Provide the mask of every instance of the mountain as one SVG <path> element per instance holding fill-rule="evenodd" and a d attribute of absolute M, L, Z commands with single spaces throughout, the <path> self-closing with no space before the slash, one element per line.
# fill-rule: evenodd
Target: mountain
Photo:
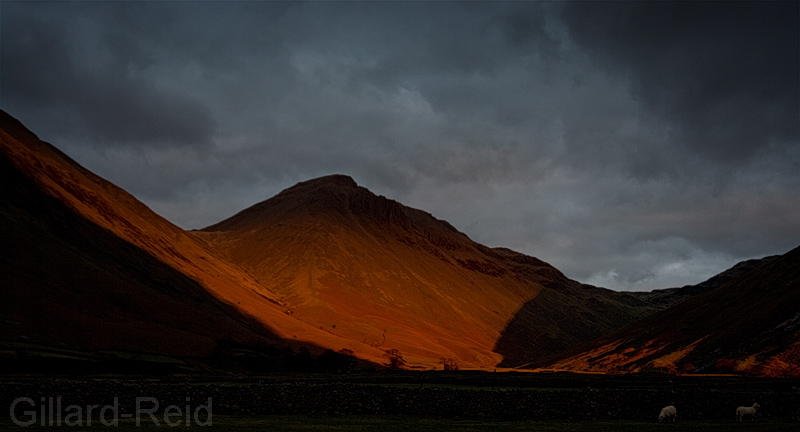
<path fill-rule="evenodd" d="M 308 348 L 311 353 L 346 349 L 367 362 L 386 363 L 386 351 L 399 350 L 411 368 L 439 368 L 443 358 L 471 368 L 556 366 L 570 369 L 635 370 L 690 361 L 702 370 L 721 357 L 737 360 L 740 367 L 778 368 L 797 363 L 797 289 L 797 253 L 743 265 L 705 284 L 646 295 L 616 292 L 575 282 L 542 260 L 502 248 L 491 248 L 477 243 L 445 221 L 369 191 L 347 176 L 336 175 L 305 181 L 203 230 L 187 232 L 165 220 L 123 190 L 87 170 L 0 111 L 0 271 L 4 285 L 0 293 L 0 358 L 10 346 L 44 346 L 61 356 L 75 354 L 66 350 L 129 352 L 187 358 L 206 358 L 224 351 L 236 356 L 270 347 Z M 578 350 L 599 339 L 591 354 Z"/>
<path fill-rule="evenodd" d="M 184 357 L 207 357 L 223 347 L 305 346 L 314 351 L 348 349 L 364 360 L 383 364 L 386 350 L 399 349 L 411 367 L 438 367 L 441 358 L 453 359 L 463 367 L 493 368 L 500 363 L 513 364 L 572 347 L 608 333 L 651 312 L 649 304 L 628 295 L 577 284 L 543 261 L 505 249 L 492 249 L 476 243 L 444 221 L 368 191 L 346 176 L 330 176 L 301 183 L 203 231 L 187 232 L 165 220 L 123 190 L 88 171 L 4 112 L 0 112 L 0 162 L 2 166 L 0 270 L 6 285 L 0 294 L 0 341 L 92 351 L 111 350 Z M 581 311 L 579 316 L 565 318 L 569 310 Z"/>
<path fill-rule="evenodd" d="M 654 314 L 596 342 L 593 346 L 571 353 L 545 367 L 558 369 L 605 372 L 634 372 L 650 369 L 714 372 L 734 371 L 767 376 L 800 376 L 800 265 L 800 246 L 784 255 L 754 262 L 760 264 L 746 272 L 740 270 L 752 267 L 753 262 L 739 267 L 736 275 L 718 287 L 680 302 L 669 308 Z"/>
<path fill-rule="evenodd" d="M 321 352 L 322 347 L 347 348 L 351 343 L 288 316 L 278 296 L 203 242 L 160 217 L 128 193 L 86 170 L 54 147 L 42 141 L 5 112 L 0 112 L 0 159 L 2 182 L 0 189 L 0 270 L 4 285 L 0 295 L 0 341 L 90 350 L 117 350 L 176 356 L 203 357 L 213 353 L 220 343 L 248 346 L 277 344 L 304 345 Z M 382 351 L 361 350 L 362 357 L 382 361 Z"/>
<path fill-rule="evenodd" d="M 465 367 L 516 366 L 539 356 L 553 354 L 601 336 L 654 311 L 648 304 L 632 296 L 580 284 L 570 280 L 552 266 L 537 259 L 505 249 L 486 247 L 475 242 L 449 224 L 427 213 L 374 194 L 344 175 L 331 175 L 298 184 L 219 223 L 192 233 L 215 247 L 263 285 L 271 287 L 294 318 L 342 338 L 353 340 L 384 350 L 397 348 L 412 367 L 435 367 L 442 357 L 456 360 Z"/>

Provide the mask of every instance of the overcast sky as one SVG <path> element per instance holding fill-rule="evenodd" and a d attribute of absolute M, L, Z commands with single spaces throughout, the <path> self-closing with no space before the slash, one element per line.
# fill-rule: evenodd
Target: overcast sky
<path fill-rule="evenodd" d="M 621 290 L 639 290 L 696 284 L 744 259 L 784 253 L 800 244 L 800 93 L 798 3 L 653 3 L 645 2 L 595 3 L 317 2 L 313 3 L 233 2 L 3 2 L 0 6 L 0 107 L 88 168 L 130 192 L 166 218 L 187 230 L 211 225 L 300 181 L 333 173 L 348 174 L 368 189 L 445 219 L 483 245 L 507 247 L 544 259 L 578 281 Z"/>

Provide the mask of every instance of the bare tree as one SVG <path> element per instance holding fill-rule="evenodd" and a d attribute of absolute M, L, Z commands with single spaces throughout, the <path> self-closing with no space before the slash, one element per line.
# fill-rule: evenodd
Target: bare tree
<path fill-rule="evenodd" d="M 442 363 L 444 372 L 445 371 L 458 371 L 459 369 L 459 364 L 457 359 L 453 358 L 447 358 L 443 357 L 439 359 L 441 363 Z"/>
<path fill-rule="evenodd" d="M 395 349 L 385 350 L 385 356 L 389 361 L 389 369 L 393 371 L 402 369 L 406 363 L 401 354 L 399 350 Z"/>

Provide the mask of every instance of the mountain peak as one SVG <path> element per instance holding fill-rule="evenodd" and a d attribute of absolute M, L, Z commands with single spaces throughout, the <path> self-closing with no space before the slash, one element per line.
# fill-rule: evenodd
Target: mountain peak
<path fill-rule="evenodd" d="M 376 195 L 367 189 L 358 185 L 352 177 L 340 174 L 334 174 L 300 182 L 282 191 L 275 196 L 244 210 L 230 218 L 203 229 L 207 231 L 250 230 L 257 226 L 284 221 L 315 218 L 326 223 L 338 223 L 346 225 L 353 222 L 391 223 L 407 227 L 410 223 L 401 204 L 382 196 Z"/>
<path fill-rule="evenodd" d="M 323 195 L 349 194 L 361 188 L 352 177 L 340 174 L 333 174 L 300 182 L 280 192 L 275 198 L 282 197 L 308 195 L 316 196 Z"/>
<path fill-rule="evenodd" d="M 301 182 L 294 186 L 295 187 L 317 185 L 324 185 L 337 186 L 345 188 L 356 188 L 359 186 L 352 177 L 342 174 L 334 174 L 320 177 Z"/>

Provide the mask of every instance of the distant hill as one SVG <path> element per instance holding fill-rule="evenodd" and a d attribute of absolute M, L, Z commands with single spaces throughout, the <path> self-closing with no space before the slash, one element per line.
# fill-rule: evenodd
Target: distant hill
<path fill-rule="evenodd" d="M 736 372 L 772 376 L 800 376 L 800 273 L 800 247 L 783 255 L 736 266 L 735 275 L 719 286 L 650 316 L 596 342 L 590 347 L 573 352 L 556 361 L 539 365 L 558 369 L 605 372 L 634 372 L 651 369 L 667 371 L 714 372 Z"/>
<path fill-rule="evenodd" d="M 756 268 L 778 257 L 776 255 L 762 258 L 743 261 L 701 283 L 694 285 L 687 285 L 680 288 L 674 288 L 660 289 L 647 292 L 631 292 L 631 294 L 641 299 L 651 303 L 656 307 L 665 308 L 672 306 L 676 303 L 689 298 L 712 290 L 751 271 Z"/>

